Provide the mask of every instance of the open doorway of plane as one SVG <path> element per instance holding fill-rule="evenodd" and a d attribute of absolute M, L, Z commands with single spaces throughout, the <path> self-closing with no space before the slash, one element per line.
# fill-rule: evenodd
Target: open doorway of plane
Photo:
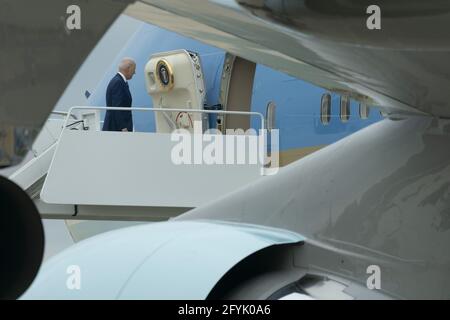
<path fill-rule="evenodd" d="M 224 61 L 224 65 L 222 73 L 222 79 L 220 91 L 220 103 L 225 111 L 239 111 L 250 112 L 251 110 L 252 95 L 256 66 L 254 62 L 226 53 Z M 226 115 L 223 119 L 223 123 L 222 125 L 224 129 L 241 129 L 245 131 L 250 128 L 250 119 L 248 116 L 232 115 Z"/>

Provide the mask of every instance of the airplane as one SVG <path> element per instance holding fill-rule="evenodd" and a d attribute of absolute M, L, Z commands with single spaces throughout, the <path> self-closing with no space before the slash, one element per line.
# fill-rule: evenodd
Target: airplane
<path fill-rule="evenodd" d="M 76 242 L 98 233 L 120 227 L 135 225 L 140 223 L 128 220 L 165 220 L 173 215 L 161 213 L 168 208 L 158 207 L 152 215 L 147 210 L 136 219 L 129 211 L 136 211 L 136 206 L 120 207 L 110 199 L 102 202 L 101 214 L 96 199 L 91 200 L 91 207 L 86 208 L 86 199 L 72 199 L 65 202 L 54 200 L 49 203 L 41 200 L 41 190 L 49 174 L 49 168 L 52 161 L 65 119 L 70 107 L 79 104 L 95 107 L 105 105 L 105 92 L 109 81 L 117 71 L 117 65 L 124 56 L 133 57 L 139 67 L 137 75 L 130 82 L 130 88 L 133 95 L 133 105 L 151 108 L 154 104 L 147 91 L 143 68 L 151 56 L 171 53 L 181 47 L 198 56 L 201 62 L 205 85 L 204 108 L 212 107 L 220 111 L 226 103 L 227 110 L 240 107 L 239 111 L 266 113 L 266 106 L 270 103 L 274 104 L 275 127 L 279 129 L 279 162 L 282 167 L 381 119 L 381 115 L 375 107 L 367 108 L 368 115 L 361 115 L 360 105 L 346 96 L 340 96 L 259 64 L 254 64 L 244 59 L 227 54 L 222 50 L 124 15 L 117 19 L 89 56 L 62 96 L 32 148 L 34 156 L 8 177 L 28 192 L 38 207 L 42 217 L 51 219 L 67 217 L 66 225 L 72 240 Z M 158 114 L 134 110 L 134 132 L 155 132 Z M 215 123 L 226 120 L 220 115 L 209 114 L 210 127 L 241 128 L 258 127 L 258 119 L 250 118 L 247 123 L 241 119 L 227 119 L 229 125 Z M 96 123 L 87 124 L 75 117 L 67 126 L 72 130 L 90 126 L 102 128 L 103 110 L 96 119 Z M 248 93 L 247 102 L 243 103 L 244 92 L 237 76 L 243 67 L 253 70 L 246 83 Z M 321 114 L 321 99 L 323 95 L 330 98 L 330 109 Z M 71 155 L 66 164 L 66 171 L 75 172 L 74 167 L 78 160 Z M 111 211 L 128 211 L 122 216 L 110 217 Z M 65 194 L 81 193 L 78 191 L 61 191 L 60 181 L 56 189 Z M 120 49 L 108 58 L 105 52 L 111 52 L 115 46 Z M 233 102 L 232 94 L 239 94 L 239 102 Z M 138 158 L 142 156 L 138 150 L 129 155 Z M 65 179 L 74 184 L 73 178 L 60 174 Z M 87 174 L 84 168 L 81 174 L 93 176 L 95 172 Z M 107 193 L 103 185 L 96 190 Z M 142 185 L 142 189 L 148 193 L 148 186 Z M 146 170 L 149 165 L 139 168 L 141 172 Z M 89 158 L 88 153 L 80 149 L 82 154 Z M 128 37 L 121 35 L 126 29 Z M 100 217 L 102 222 L 91 220 Z M 211 175 L 211 179 L 222 179 Z M 239 121 L 234 125 L 229 121 Z M 119 36 L 123 38 L 122 42 L 118 41 Z M 117 221 L 104 221 L 113 218 Z M 103 69 L 98 64 L 102 61 Z M 96 73 L 102 76 L 93 77 Z"/>
<path fill-rule="evenodd" d="M 385 15 L 381 30 L 371 30 L 365 27 L 367 3 L 358 3 L 265 1 L 145 1 L 133 2 L 124 13 L 211 44 L 242 58 L 274 68 L 311 82 L 330 91 L 351 97 L 363 104 L 377 105 L 386 113 L 386 118 L 290 164 L 280 170 L 277 174 L 258 179 L 222 197 L 188 211 L 166 222 L 131 227 L 90 238 L 70 248 L 47 263 L 25 297 L 84 298 L 139 298 L 200 299 L 241 298 L 276 299 L 290 297 L 325 299 L 398 298 L 448 298 L 448 229 L 448 155 L 447 148 L 448 79 L 449 66 L 446 60 L 449 48 L 441 25 L 448 25 L 449 5 L 437 1 L 408 3 L 408 9 L 399 2 L 380 1 L 379 5 Z M 79 266 L 83 276 L 83 290 L 73 290 L 67 287 L 67 268 L 71 265 Z"/>

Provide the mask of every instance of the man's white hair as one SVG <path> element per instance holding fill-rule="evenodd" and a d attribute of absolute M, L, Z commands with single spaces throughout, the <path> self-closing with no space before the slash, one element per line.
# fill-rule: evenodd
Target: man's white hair
<path fill-rule="evenodd" d="M 122 59 L 118 67 L 119 71 L 124 70 L 128 70 L 131 66 L 136 65 L 135 61 L 132 58 L 126 57 Z"/>

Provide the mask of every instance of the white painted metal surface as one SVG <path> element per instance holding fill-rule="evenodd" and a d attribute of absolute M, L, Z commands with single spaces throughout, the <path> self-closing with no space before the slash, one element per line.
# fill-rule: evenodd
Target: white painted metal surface
<path fill-rule="evenodd" d="M 174 50 L 176 51 L 165 52 L 154 54 L 145 66 L 145 72 L 146 88 L 153 101 L 153 105 L 159 108 L 172 109 L 182 106 L 186 109 L 202 110 L 203 108 L 206 93 L 200 57 L 194 53 L 190 54 L 185 50 Z M 157 132 L 164 133 L 169 133 L 178 128 L 183 128 L 187 130 L 193 131 L 194 127 L 193 122 L 196 121 L 202 122 L 204 114 L 183 112 L 158 112 L 155 116 L 156 126 Z"/>
<path fill-rule="evenodd" d="M 58 140 L 64 124 L 64 118 L 58 119 L 52 119 L 47 120 L 44 126 L 36 139 L 33 144 L 32 149 L 34 156 L 38 156 L 45 152 L 49 148 Z"/>
<path fill-rule="evenodd" d="M 41 178 L 46 175 L 53 157 L 58 139 L 65 121 L 62 119 L 49 119 L 46 123 L 38 137 L 36 139 L 33 145 L 32 150 L 34 157 L 32 158 L 10 176 L 10 179 L 15 182 L 25 190 L 30 187 Z"/>
<path fill-rule="evenodd" d="M 10 179 L 18 184 L 21 188 L 25 190 L 30 187 L 47 173 L 49 167 L 56 148 L 56 143 L 48 149 L 41 155 L 33 158 L 10 176 Z"/>
<path fill-rule="evenodd" d="M 171 157 L 172 148 L 180 142 L 172 141 L 170 134 L 79 131 L 65 130 L 62 134 L 40 197 L 44 202 L 58 204 L 114 205 L 133 206 L 196 207 L 226 194 L 244 185 L 261 177 L 259 164 L 211 165 L 197 165 L 173 164 Z M 203 147 L 211 142 L 202 142 Z"/>

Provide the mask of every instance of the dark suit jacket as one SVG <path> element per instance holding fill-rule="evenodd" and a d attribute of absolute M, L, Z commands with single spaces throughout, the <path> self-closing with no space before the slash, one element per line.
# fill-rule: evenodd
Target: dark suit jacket
<path fill-rule="evenodd" d="M 108 85 L 106 92 L 106 103 L 108 107 L 131 107 L 132 103 L 132 97 L 128 85 L 121 76 L 118 72 L 111 80 Z M 122 131 L 122 129 L 127 128 L 128 131 L 133 131 L 133 126 L 132 115 L 131 111 L 107 110 L 104 121 L 103 127 L 103 131 Z"/>

